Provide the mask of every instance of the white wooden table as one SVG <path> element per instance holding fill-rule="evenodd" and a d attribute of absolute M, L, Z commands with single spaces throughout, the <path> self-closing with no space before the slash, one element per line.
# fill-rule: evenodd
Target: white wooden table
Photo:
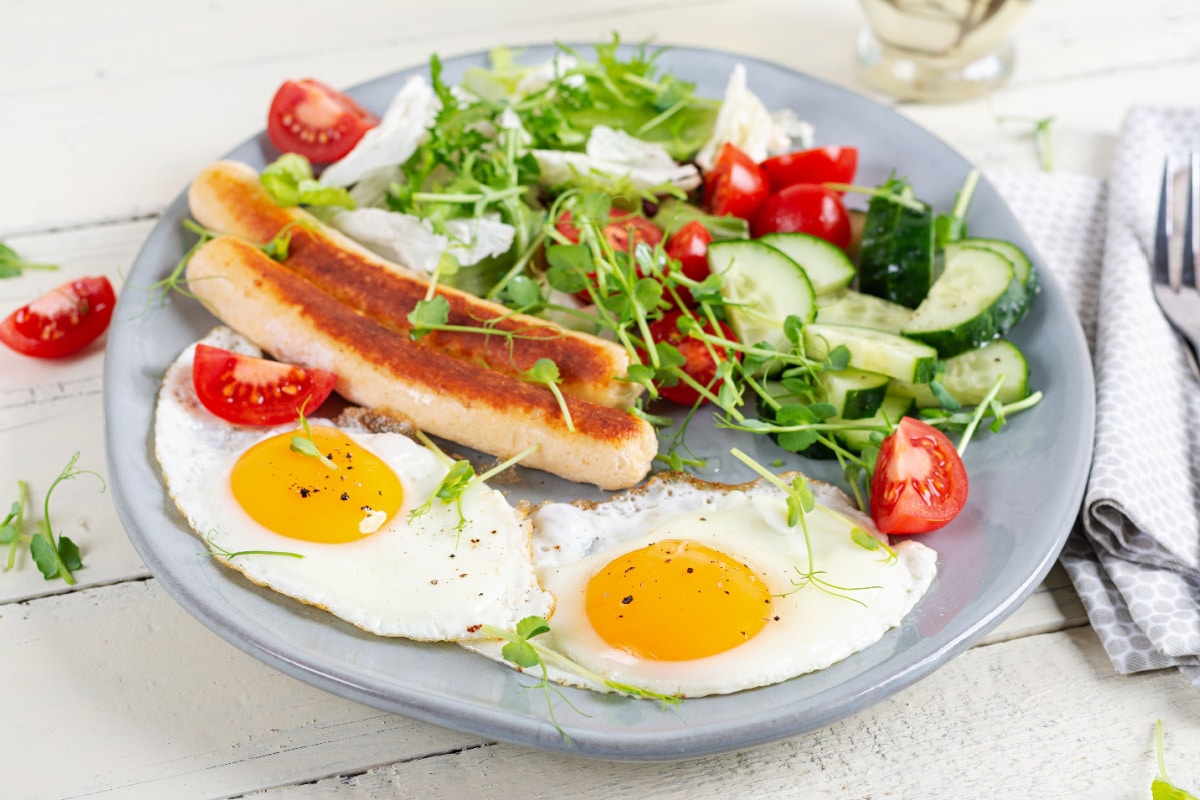
<path fill-rule="evenodd" d="M 75 587 L 44 581 L 30 562 L 0 578 L 0 796 L 7 798 L 268 796 L 273 798 L 466 796 L 583 797 L 1148 797 L 1154 764 L 1152 723 L 1164 719 L 1173 779 L 1195 793 L 1200 785 L 1200 694 L 1173 672 L 1115 676 L 1061 569 L 988 638 L 911 688 L 824 730 L 746 752 L 675 764 L 615 764 L 549 755 L 445 730 L 339 699 L 272 671 L 223 642 L 177 606 L 142 565 L 119 524 L 109 495 L 85 478 L 58 487 L 54 521 L 84 547 L 86 564 Z M 62 264 L 61 271 L 0 281 L 0 312 L 5 313 L 72 276 L 103 273 L 118 283 L 159 214 L 202 166 L 263 126 L 267 101 L 282 79 L 312 75 L 343 87 L 407 66 L 505 43 L 604 39 L 611 35 L 752 53 L 856 90 L 851 51 L 862 17 L 852 0 L 592 0 L 490 0 L 207 3 L 61 0 L 38 4 L 0 1 L 0 238 L 31 259 Z M 1018 31 L 1019 65 L 1011 85 L 983 100 L 950 106 L 897 106 L 986 169 L 1039 169 L 1038 155 L 1025 130 L 997 124 L 997 115 L 1053 116 L 1056 169 L 1103 177 L 1124 111 L 1134 102 L 1186 103 L 1200 85 L 1200 11 L 1190 0 L 1038 0 Z M 27 479 L 36 499 L 77 449 L 81 466 L 103 473 L 102 347 L 66 363 L 39 362 L 0 350 L 0 506 L 6 511 L 18 479 Z"/>

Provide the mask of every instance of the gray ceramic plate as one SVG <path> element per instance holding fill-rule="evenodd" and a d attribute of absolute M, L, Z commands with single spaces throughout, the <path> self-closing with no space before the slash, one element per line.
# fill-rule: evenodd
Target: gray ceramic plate
<path fill-rule="evenodd" d="M 999 623 L 1031 593 L 1052 566 L 1077 515 L 1090 460 L 1094 402 L 1090 362 L 1079 323 L 996 190 L 983 181 L 975 197 L 968 220 L 973 234 L 1007 238 L 1028 250 L 1042 269 L 1044 291 L 1012 338 L 1028 355 L 1034 383 L 1047 396 L 1035 410 L 1015 417 L 1001 436 L 981 435 L 967 451 L 972 493 L 964 513 L 949 526 L 922 539 L 938 551 L 940 572 L 931 590 L 902 625 L 876 644 L 822 672 L 736 695 L 694 699 L 666 711 L 657 703 L 565 690 L 574 710 L 559 700 L 554 712 L 569 740 L 551 722 L 542 692 L 523 689 L 528 678 L 451 645 L 433 645 L 372 637 L 330 616 L 256 587 L 206 557 L 168 499 L 153 458 L 152 417 L 160 376 L 181 349 L 215 324 L 198 305 L 180 296 L 146 314 L 147 286 L 167 275 L 190 243 L 179 225 L 187 212 L 184 196 L 174 201 L 147 240 L 127 280 L 109 336 L 105 388 L 109 467 L 117 508 L 129 535 L 151 572 L 183 607 L 223 638 L 276 669 L 354 701 L 463 731 L 534 747 L 609 759 L 660 760 L 694 757 L 752 746 L 819 728 L 876 703 L 933 671 Z M 771 109 L 792 109 L 815 125 L 818 143 L 857 145 L 861 151 L 859 183 L 881 183 L 893 169 L 910 178 L 920 197 L 947 210 L 970 165 L 939 140 L 879 104 L 779 66 L 721 52 L 677 48 L 660 60 L 665 68 L 696 83 L 701 94 L 720 98 L 731 69 L 739 61 L 747 65 L 750 85 Z M 729 433 L 706 430 L 692 445 L 714 458 L 708 476 L 737 482 L 753 477 L 729 457 Z M 526 472 L 523 483 L 510 491 L 514 497 L 571 499 L 596 492 Z M 411 70 L 372 81 L 349 92 L 367 107 L 382 111 Z M 260 134 L 229 154 L 259 167 L 276 155 Z M 448 60 L 446 78 L 456 82 L 466 68 L 487 61 L 483 54 Z M 766 464 L 781 454 L 769 441 L 737 442 Z M 794 460 L 813 477 L 841 480 L 829 464 Z M 553 48 L 529 50 L 530 62 L 548 58 Z"/>

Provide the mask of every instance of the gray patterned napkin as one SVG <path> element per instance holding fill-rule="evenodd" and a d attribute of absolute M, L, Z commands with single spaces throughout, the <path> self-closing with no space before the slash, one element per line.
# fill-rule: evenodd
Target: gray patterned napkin
<path fill-rule="evenodd" d="M 1097 398 L 1095 452 L 1080 525 L 1072 532 L 1061 559 L 1116 670 L 1121 673 L 1177 666 L 1194 685 L 1200 686 L 1200 424 L 1200 387 L 1187 366 L 1183 349 L 1154 302 L 1148 278 L 1158 191 L 1164 157 L 1200 147 L 1200 109 L 1136 108 L 1128 114 L 1116 150 L 1105 204 L 1104 184 L 1097 180 L 1067 175 L 990 175 L 1008 201 L 1079 312 L 1093 354 Z"/>

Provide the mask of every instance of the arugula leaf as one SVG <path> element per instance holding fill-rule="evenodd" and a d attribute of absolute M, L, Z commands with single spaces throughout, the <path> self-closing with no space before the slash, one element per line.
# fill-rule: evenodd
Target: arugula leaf
<path fill-rule="evenodd" d="M 3 242 L 0 242 L 0 279 L 19 276 L 26 270 L 35 270 L 48 271 L 57 270 L 58 266 L 53 264 L 37 263 L 24 260 L 17 254 L 15 250 Z"/>

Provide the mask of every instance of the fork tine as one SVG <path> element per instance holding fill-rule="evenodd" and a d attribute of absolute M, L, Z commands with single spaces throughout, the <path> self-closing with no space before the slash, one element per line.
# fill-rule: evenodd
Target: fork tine
<path fill-rule="evenodd" d="M 1200 202 L 1197 197 L 1200 192 L 1200 156 L 1194 150 L 1189 156 L 1188 179 L 1188 191 L 1184 241 L 1183 247 L 1181 285 L 1188 288 L 1196 288 L 1195 264 L 1197 256 L 1197 240 L 1200 233 L 1197 223 L 1197 215 L 1200 211 Z"/>
<path fill-rule="evenodd" d="M 1153 282 L 1169 286 L 1170 280 L 1169 269 L 1170 259 L 1169 252 L 1172 229 L 1172 215 L 1171 211 L 1172 201 L 1172 180 L 1170 159 L 1168 156 L 1164 162 L 1162 180 L 1155 231 L 1153 269 Z"/>

